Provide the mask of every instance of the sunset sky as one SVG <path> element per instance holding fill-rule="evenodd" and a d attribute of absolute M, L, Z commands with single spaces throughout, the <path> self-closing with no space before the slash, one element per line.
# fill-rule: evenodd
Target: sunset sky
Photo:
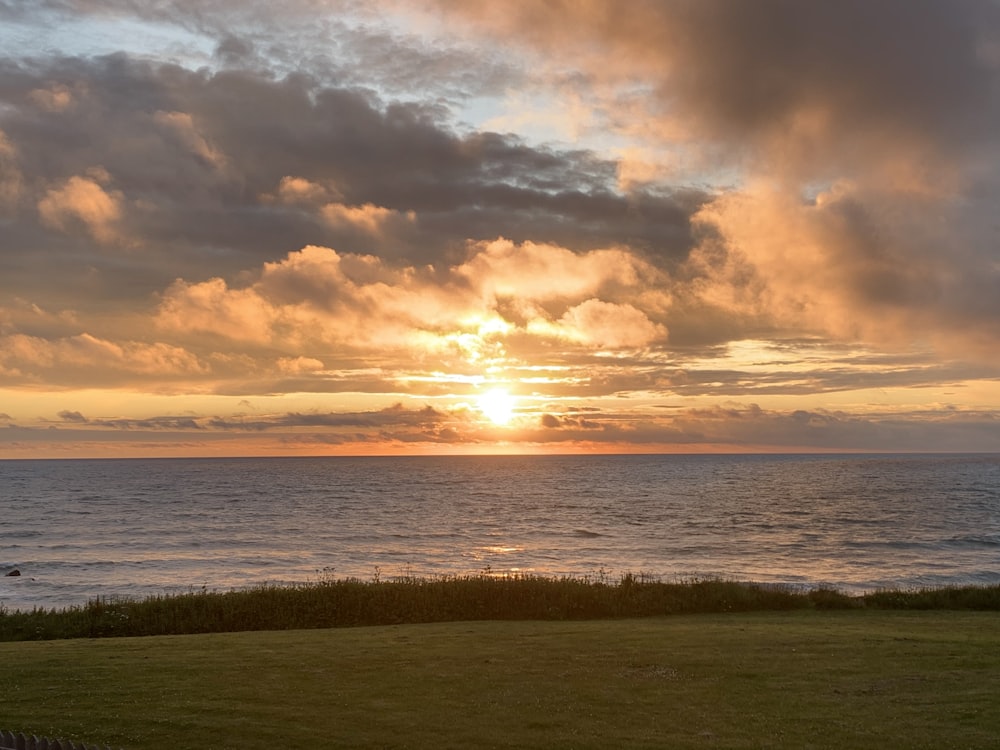
<path fill-rule="evenodd" d="M 0 0 L 0 458 L 509 452 L 1000 451 L 1000 5 L 989 0 L 504 0 Z"/>

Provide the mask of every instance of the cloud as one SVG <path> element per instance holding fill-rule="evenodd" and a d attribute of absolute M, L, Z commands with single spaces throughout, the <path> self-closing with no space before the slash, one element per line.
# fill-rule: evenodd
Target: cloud
<path fill-rule="evenodd" d="M 655 324 L 642 312 L 631 305 L 610 303 L 597 299 L 590 299 L 566 311 L 560 320 L 561 327 L 565 330 L 570 338 L 602 348 L 620 349 L 644 346 L 658 339 L 665 339 L 667 332 L 664 326 Z"/>
<path fill-rule="evenodd" d="M 995 140 L 995 109 L 986 104 L 995 96 L 996 66 L 986 51 L 995 45 L 998 10 L 994 4 L 969 0 L 943 5 L 933 0 L 890 0 L 874 4 L 857 0 L 829 4 L 774 0 L 744 4 L 715 0 L 693 3 L 674 0 L 635 3 L 626 14 L 611 0 L 581 3 L 516 0 L 499 8 L 486 3 L 438 4 L 445 23 L 470 22 L 479 33 L 529 48 L 556 73 L 566 69 L 566 61 L 588 73 L 587 83 L 638 84 L 651 118 L 642 123 L 664 137 L 713 142 L 767 161 L 770 170 L 781 166 L 816 179 L 848 163 L 856 171 L 872 158 L 879 167 L 917 149 L 931 157 L 942 148 L 962 150 L 972 143 Z"/>
<path fill-rule="evenodd" d="M 159 342 L 149 343 L 137 341 L 116 342 L 84 333 L 50 340 L 23 334 L 0 336 L 0 366 L 11 382 L 33 383 L 42 382 L 65 385 L 135 382 L 146 380 L 157 382 L 207 375 L 209 368 L 194 355 L 180 347 Z"/>
<path fill-rule="evenodd" d="M 219 409 L 160 409 L 59 423 L 59 433 L 123 434 L 165 444 L 171 432 L 282 442 L 284 450 L 464 443 L 566 447 L 764 447 L 925 446 L 992 442 L 1000 320 L 997 197 L 1000 193 L 1000 9 L 980 0 L 844 0 L 836 3 L 637 0 L 626 11 L 610 0 L 512 0 L 508 3 L 399 2 L 218 0 L 83 3 L 41 0 L 8 7 L 0 74 L 0 373 L 5 398 L 87 387 L 221 399 L 276 399 L 251 418 Z M 471 403 L 483 387 L 506 387 L 523 400 L 512 429 L 477 423 Z M 379 412 L 386 402 L 426 397 L 434 411 Z M 36 413 L 60 411 L 61 397 Z"/>
<path fill-rule="evenodd" d="M 640 275 L 660 276 L 657 270 L 627 249 L 599 249 L 584 253 L 576 253 L 564 247 L 530 242 L 518 243 L 502 238 L 494 241 L 476 243 L 472 249 L 471 257 L 456 269 L 457 274 L 466 278 L 472 286 L 478 288 L 486 299 L 513 298 L 530 301 L 541 301 L 559 299 L 580 299 L 602 291 L 637 287 Z"/>
<path fill-rule="evenodd" d="M 662 2 L 638 3 L 624 15 L 610 2 L 575 4 L 521 0 L 497 9 L 473 2 L 448 12 L 447 23 L 470 22 L 479 33 L 532 49 L 557 70 L 570 59 L 587 73 L 580 85 L 623 97 L 628 81 L 645 83 L 647 144 L 702 149 L 706 159 L 724 159 L 725 174 L 742 182 L 702 208 L 696 223 L 714 223 L 743 263 L 789 313 L 797 302 L 806 320 L 831 333 L 882 339 L 882 332 L 866 322 L 878 314 L 891 332 L 910 337 L 935 316 L 920 313 L 935 294 L 949 301 L 937 310 L 944 322 L 943 340 L 969 323 L 955 308 L 959 297 L 940 285 L 958 270 L 956 287 L 978 291 L 974 279 L 995 276 L 995 245 L 977 225 L 972 232 L 966 222 L 980 217 L 956 211 L 957 204 L 979 205 L 977 172 L 984 159 L 995 166 L 1000 128 L 1000 72 L 996 52 L 1000 10 L 992 3 L 961 2 L 945 6 L 929 0 L 819 4 L 771 0 L 754 4 Z M 729 296 L 750 291 L 731 275 Z M 622 130 L 635 133 L 636 122 L 618 122 Z M 669 173 L 646 163 L 646 174 Z M 991 310 L 978 321 L 990 327 Z M 711 164 L 703 160 L 696 167 L 711 172 Z M 818 192 L 826 204 L 809 204 Z"/>
<path fill-rule="evenodd" d="M 95 426 L 125 430 L 152 431 L 185 431 L 190 430 L 194 431 L 203 429 L 196 419 L 186 417 L 154 417 L 143 419 L 130 419 L 126 418 L 91 420 L 91 424 Z"/>
<path fill-rule="evenodd" d="M 342 199 L 342 193 L 332 184 L 318 184 L 303 177 L 286 176 L 282 177 L 274 194 L 262 194 L 262 200 L 266 202 L 276 202 L 293 205 L 297 204 L 316 207 L 323 205 L 332 199 L 338 200 Z"/>
<path fill-rule="evenodd" d="M 892 0 L 875 4 L 857 0 L 828 4 L 774 0 L 740 5 L 723 0 L 639 2 L 623 14 L 611 0 L 577 3 L 518 0 L 498 8 L 485 3 L 424 3 L 441 11 L 438 20 L 460 33 L 473 33 L 522 50 L 539 86 L 570 87 L 569 97 L 586 100 L 605 117 L 606 127 L 631 139 L 617 170 L 624 190 L 702 175 L 720 187 L 713 199 L 702 199 L 692 221 L 696 235 L 687 258 L 674 255 L 665 267 L 678 276 L 692 274 L 692 287 L 674 290 L 689 314 L 669 327 L 678 339 L 741 336 L 758 326 L 787 327 L 873 343 L 931 342 L 953 354 L 982 358 L 998 341 L 995 286 L 997 281 L 996 231 L 985 196 L 997 194 L 996 172 L 1000 128 L 1000 9 L 993 3 Z"/>
<path fill-rule="evenodd" d="M 879 452 L 890 446 L 898 450 L 982 451 L 1000 448 L 1000 422 L 992 412 L 955 410 L 895 412 L 878 415 L 826 409 L 773 410 L 752 403 L 728 402 L 700 408 L 676 408 L 663 415 L 593 409 L 544 412 L 530 418 L 517 417 L 517 428 L 501 430 L 508 446 L 541 447 L 575 446 L 598 450 L 634 449 L 661 450 L 667 446 L 680 451 L 699 452 L 710 450 L 797 450 L 828 451 L 849 448 Z M 87 417 L 75 410 L 60 411 L 58 433 L 89 441 L 96 447 L 130 432 L 129 441 L 180 439 L 187 435 L 214 442 L 252 435 L 263 446 L 294 448 L 348 447 L 404 450 L 413 443 L 446 444 L 490 443 L 498 437 L 497 428 L 482 425 L 463 409 L 443 410 L 432 407 L 409 408 L 396 404 L 381 409 L 337 412 L 316 411 L 232 416 L 166 415 L 145 418 Z M 53 435 L 35 434 L 18 429 L 18 439 L 51 440 Z"/>
<path fill-rule="evenodd" d="M 546 412 L 541 415 L 540 419 L 540 423 L 542 427 L 555 430 L 564 429 L 572 429 L 595 430 L 602 429 L 602 425 L 598 422 L 593 420 L 570 416 L 558 416 Z"/>
<path fill-rule="evenodd" d="M 1 129 L 0 131 L 0 216 L 13 212 L 17 205 L 23 189 L 23 176 L 17 164 L 17 151 Z"/>
<path fill-rule="evenodd" d="M 251 420 L 243 419 L 232 421 L 216 418 L 209 421 L 210 426 L 216 428 L 247 430 L 262 430 L 306 427 L 311 428 L 342 427 L 363 428 L 381 428 L 397 426 L 434 426 L 451 417 L 429 406 L 418 409 L 408 409 L 399 402 L 391 406 L 376 411 L 358 412 L 335 412 L 289 413 L 262 417 Z"/>
<path fill-rule="evenodd" d="M 351 227 L 356 228 L 368 234 L 378 236 L 382 234 L 390 223 L 396 221 L 414 222 L 416 217 L 415 212 L 409 211 L 404 214 L 369 203 L 359 206 L 349 206 L 337 203 L 328 203 L 321 208 L 321 216 L 334 227 Z"/>
<path fill-rule="evenodd" d="M 976 228 L 958 220 L 954 206 L 912 196 L 901 202 L 897 196 L 847 183 L 837 183 L 808 203 L 766 186 L 726 196 L 705 207 L 694 220 L 705 229 L 703 242 L 693 253 L 688 264 L 703 299 L 740 316 L 748 316 L 785 329 L 818 332 L 843 339 L 896 344 L 923 341 L 955 354 L 980 357 L 988 354 L 987 342 L 1000 342 L 1000 304 L 983 287 L 1000 283 L 1000 274 L 993 252 L 975 233 Z M 978 298 L 978 305 L 969 309 L 969 294 Z"/>
<path fill-rule="evenodd" d="M 156 323 L 159 328 L 170 330 L 214 333 L 236 341 L 265 342 L 270 340 L 271 329 L 278 312 L 251 289 L 230 289 L 222 278 L 214 278 L 203 282 L 189 283 L 179 279 L 165 291 L 157 313 Z"/>
<path fill-rule="evenodd" d="M 499 241 L 468 243 L 464 260 L 453 265 L 416 266 L 311 245 L 238 275 L 237 279 L 176 280 L 160 294 L 155 309 L 117 320 L 119 330 L 142 331 L 148 342 L 64 331 L 82 325 L 79 320 L 12 311 L 13 326 L 49 326 L 50 336 L 7 335 L 0 365 L 17 382 L 53 377 L 62 382 L 90 382 L 113 366 L 117 378 L 161 387 L 200 382 L 220 393 L 378 391 L 441 395 L 467 388 L 485 373 L 583 397 L 637 392 L 692 396 L 836 392 L 858 387 L 902 387 L 990 375 L 990 369 L 927 364 L 926 355 L 904 354 L 906 295 L 897 300 L 876 292 L 868 302 L 853 296 L 853 279 L 876 260 L 861 252 L 858 268 L 836 268 L 822 252 L 807 264 L 783 253 L 807 256 L 806 232 L 823 230 L 826 217 L 808 218 L 788 237 L 763 230 L 756 244 L 744 226 L 739 247 L 717 228 L 679 278 L 666 274 L 634 252 L 617 248 L 574 253 L 557 246 Z M 708 308 L 740 325 L 801 332 L 786 343 L 748 342 L 753 361 L 736 346 L 694 347 L 686 327 Z M 821 336 L 853 337 L 861 333 L 874 340 L 901 339 L 899 350 L 879 357 L 858 346 L 837 349 Z M 750 222 L 765 215 L 758 206 L 741 206 L 732 213 Z M 852 314 L 868 303 L 879 327 Z M 681 350 L 672 344 L 675 330 L 682 331 Z"/>
<path fill-rule="evenodd" d="M 164 292 L 157 312 L 156 325 L 162 333 L 177 336 L 200 332 L 262 347 L 278 347 L 289 353 L 281 362 L 316 362 L 312 354 L 336 345 L 361 352 L 377 347 L 386 355 L 418 362 L 428 356 L 438 357 L 442 367 L 461 368 L 487 360 L 499 361 L 509 350 L 515 357 L 520 347 L 539 348 L 540 340 L 555 339 L 584 350 L 634 348 L 666 339 L 666 327 L 650 318 L 665 316 L 670 297 L 655 286 L 663 277 L 637 255 L 618 249 L 575 254 L 562 247 L 512 243 L 502 239 L 488 243 L 470 243 L 464 263 L 448 267 L 397 265 L 371 255 L 356 255 L 314 245 L 289 254 L 282 261 L 264 264 L 249 285 L 235 288 L 218 278 L 200 282 L 176 281 Z"/>
<path fill-rule="evenodd" d="M 932 451 L 969 451 L 992 450 L 1000 444 L 1000 422 L 990 412 L 959 412 L 946 415 L 918 412 L 877 415 L 828 410 L 769 410 L 752 403 L 731 402 L 706 408 L 678 409 L 672 415 L 657 418 L 608 412 L 584 419 L 547 413 L 539 417 L 537 430 L 524 432 L 522 438 L 539 444 L 582 443 L 597 449 L 623 445 L 656 447 L 670 446 L 674 449 L 697 452 L 704 451 L 788 450 L 835 451 L 847 446 L 854 450 L 881 452 L 891 445 L 903 450 Z"/>
<path fill-rule="evenodd" d="M 323 370 L 324 366 L 323 362 L 315 358 L 299 356 L 300 357 L 282 357 L 277 360 L 277 365 L 279 370 L 288 374 L 295 375 Z"/>
<path fill-rule="evenodd" d="M 118 240 L 117 226 L 122 216 L 122 193 L 115 191 L 107 192 L 97 180 L 102 177 L 107 178 L 107 174 L 101 170 L 98 178 L 73 176 L 62 185 L 48 190 L 38 204 L 39 215 L 46 225 L 67 233 L 74 231 L 80 223 L 100 244 L 109 244 Z"/>
<path fill-rule="evenodd" d="M 222 278 L 308 245 L 322 245 L 420 264 L 455 260 L 466 239 L 507 238 L 585 250 L 627 243 L 664 259 L 681 259 L 690 237 L 689 217 L 704 196 L 688 189 L 627 197 L 616 193 L 617 164 L 586 150 L 527 144 L 515 135 L 456 130 L 446 109 L 425 103 L 383 101 L 370 92 L 296 75 L 276 77 L 267 71 L 188 69 L 115 55 L 90 58 L 41 58 L 30 65 L 0 63 L 0 165 L 0 196 L 13 221 L 8 234 L 26 251 L 10 279 L 22 289 L 40 285 L 40 266 L 53 251 L 66 257 L 60 269 L 76 280 L 87 274 L 101 286 L 101 295 L 133 299 L 162 289 L 172 278 L 196 276 L 207 261 Z M 38 107 L 31 94 L 40 91 L 72 93 L 72 107 Z M 105 252 L 108 245 L 127 242 L 129 252 L 142 260 L 127 266 Z M 43 288 L 50 295 L 60 280 L 49 278 Z"/>
<path fill-rule="evenodd" d="M 181 147 L 205 163 L 217 169 L 225 168 L 225 156 L 211 147 L 203 135 L 198 129 L 191 114 L 177 111 L 169 112 L 159 111 L 153 114 L 153 120 L 176 139 Z"/>
<path fill-rule="evenodd" d="M 33 103 L 41 109 L 47 112 L 62 112 L 73 107 L 75 100 L 74 94 L 69 87 L 63 84 L 55 84 L 47 88 L 40 88 L 30 91 L 28 96 Z"/>

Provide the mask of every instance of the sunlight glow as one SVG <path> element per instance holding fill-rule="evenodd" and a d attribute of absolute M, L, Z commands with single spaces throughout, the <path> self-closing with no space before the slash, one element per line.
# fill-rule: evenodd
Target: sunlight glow
<path fill-rule="evenodd" d="M 477 402 L 478 407 L 487 418 L 496 425 L 506 425 L 512 420 L 516 399 L 505 390 L 501 389 L 493 389 L 478 397 Z"/>

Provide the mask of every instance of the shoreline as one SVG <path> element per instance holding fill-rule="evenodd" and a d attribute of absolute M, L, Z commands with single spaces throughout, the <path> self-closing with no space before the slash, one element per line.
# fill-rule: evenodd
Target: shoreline
<path fill-rule="evenodd" d="M 683 586 L 698 582 L 724 582 L 807 595 L 811 590 L 832 591 L 849 598 L 860 598 L 886 591 L 912 592 L 1000 586 L 1000 577 L 984 572 L 978 576 L 967 576 L 952 581 L 933 576 L 913 576 L 908 579 L 869 581 L 865 582 L 793 579 L 773 580 L 733 577 L 713 572 L 666 575 L 629 571 L 618 575 L 604 569 L 578 574 L 566 574 L 513 570 L 493 570 L 489 567 L 457 573 L 414 574 L 406 565 L 397 574 L 388 573 L 377 564 L 369 575 L 346 575 L 335 577 L 328 571 L 315 571 L 315 575 L 285 579 L 267 578 L 235 584 L 230 583 L 147 584 L 106 582 L 105 586 L 87 587 L 93 592 L 74 596 L 51 595 L 30 597 L 8 596 L 20 587 L 29 587 L 40 581 L 26 567 L 0 568 L 0 612 L 60 611 L 85 608 L 94 600 L 138 603 L 150 599 L 177 598 L 196 594 L 225 595 L 272 589 L 298 590 L 338 583 L 365 584 L 430 584 L 469 579 L 566 581 L 585 584 L 615 585 L 624 579 L 665 586 Z"/>

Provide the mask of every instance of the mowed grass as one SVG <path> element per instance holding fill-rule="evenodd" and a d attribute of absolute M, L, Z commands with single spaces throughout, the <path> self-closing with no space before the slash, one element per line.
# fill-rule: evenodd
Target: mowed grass
<path fill-rule="evenodd" d="M 135 749 L 412 748 L 995 748 L 1000 738 L 1000 614 L 992 612 L 851 610 L 680 615 L 627 620 L 573 621 L 488 621 L 129 638 L 0 643 L 1 717 L 6 729 Z"/>

